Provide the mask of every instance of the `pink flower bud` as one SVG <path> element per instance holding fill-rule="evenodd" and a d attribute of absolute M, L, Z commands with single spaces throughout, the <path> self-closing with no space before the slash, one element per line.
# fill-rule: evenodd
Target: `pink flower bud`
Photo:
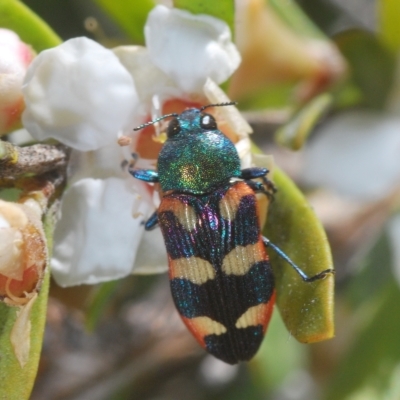
<path fill-rule="evenodd" d="M 16 34 L 9 30 L 0 28 L 0 135 L 8 132 L 17 127 L 20 121 L 20 117 L 24 107 L 24 103 L 21 89 L 23 80 L 28 66 L 34 57 L 34 53 L 30 46 L 22 42 Z"/>
<path fill-rule="evenodd" d="M 21 305 L 26 303 L 33 294 L 37 291 L 40 286 L 44 271 L 47 264 L 47 249 L 44 234 L 41 223 L 40 216 L 34 208 L 28 204 L 17 204 L 0 200 L 0 299 L 11 305 Z"/>

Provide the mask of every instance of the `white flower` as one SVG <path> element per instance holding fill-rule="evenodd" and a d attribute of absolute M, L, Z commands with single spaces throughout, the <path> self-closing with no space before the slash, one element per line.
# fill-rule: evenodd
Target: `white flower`
<path fill-rule="evenodd" d="M 158 150 L 162 145 L 152 140 L 153 133 L 143 130 L 133 135 L 132 127 L 165 113 L 166 107 L 173 107 L 176 113 L 189 106 L 226 101 L 226 97 L 209 76 L 220 82 L 228 78 L 239 62 L 239 56 L 229 38 L 229 29 L 222 21 L 206 16 L 195 16 L 183 11 L 157 6 L 150 14 L 146 26 L 147 48 L 128 46 L 115 49 L 114 53 L 87 39 L 74 39 L 39 55 L 27 76 L 24 91 L 28 99 L 24 120 L 25 126 L 37 140 L 52 136 L 75 149 L 72 156 L 70 185 L 63 198 L 60 220 L 56 227 L 54 253 L 52 264 L 54 277 L 60 285 L 65 286 L 116 279 L 134 272 L 139 273 L 159 272 L 167 270 L 167 259 L 160 229 L 145 233 L 142 221 L 154 212 L 158 200 L 153 187 L 134 179 L 121 166 L 128 153 L 135 153 L 137 167 L 154 169 Z M 224 128 L 235 141 L 244 166 L 249 166 L 251 162 L 249 135 L 251 130 L 234 107 L 221 107 L 217 115 L 226 121 Z M 122 149 L 117 145 L 117 138 L 121 133 L 132 137 L 132 147 Z M 191 43 L 195 45 L 199 57 L 195 60 L 187 53 Z M 160 46 L 169 50 L 158 53 Z M 63 82 L 60 89 L 56 82 Z"/>
<path fill-rule="evenodd" d="M 34 61 L 28 70 L 23 89 L 26 107 L 23 117 L 24 126 L 36 139 L 41 140 L 49 138 L 54 138 L 67 145 L 82 151 L 94 150 L 112 142 L 117 132 L 128 127 L 132 120 L 134 108 L 138 106 L 138 100 L 134 84 L 131 77 L 112 52 L 91 40 L 83 37 L 70 40 L 55 48 L 44 51 Z"/>
<path fill-rule="evenodd" d="M 74 285 L 82 282 L 89 284 L 115 279 L 125 276 L 131 272 L 134 260 L 143 234 L 142 219 L 133 217 L 132 208 L 135 201 L 135 194 L 132 188 L 132 182 L 118 178 L 113 177 L 104 179 L 97 179 L 89 178 L 80 180 L 67 191 L 63 199 L 62 217 L 55 233 L 55 257 L 52 264 L 57 281 L 66 286 Z M 147 215 L 152 211 L 150 202 L 140 201 L 139 208 L 143 215 Z M 155 230 L 154 242 L 162 240 Z M 149 249 L 149 253 L 155 250 Z"/>
<path fill-rule="evenodd" d="M 146 44 L 149 54 L 155 65 L 171 78 L 186 92 L 193 92 L 200 91 L 209 77 L 218 84 L 224 82 L 239 66 L 241 59 L 239 54 L 231 39 L 230 29 L 223 21 L 207 15 L 193 15 L 188 12 L 180 10 L 173 10 L 161 5 L 156 7 L 151 11 L 145 28 Z M 197 30 L 196 35 L 192 35 L 193 29 Z M 214 67 L 219 64 L 219 68 Z"/>

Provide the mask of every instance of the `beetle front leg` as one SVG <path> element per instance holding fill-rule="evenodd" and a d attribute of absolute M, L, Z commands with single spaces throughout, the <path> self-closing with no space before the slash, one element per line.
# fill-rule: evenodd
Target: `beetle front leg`
<path fill-rule="evenodd" d="M 240 178 L 247 180 L 264 177 L 268 174 L 269 170 L 266 168 L 253 167 L 251 168 L 246 168 L 241 170 L 241 173 Z"/>
<path fill-rule="evenodd" d="M 274 199 L 274 194 L 277 190 L 273 183 L 265 176 L 268 174 L 269 170 L 265 168 L 253 167 L 252 168 L 248 168 L 241 170 L 240 178 L 244 179 L 247 184 L 256 192 L 265 194 L 271 201 Z M 261 178 L 263 182 L 255 182 L 251 180 Z"/>
<path fill-rule="evenodd" d="M 308 282 L 313 282 L 317 280 L 323 279 L 329 274 L 334 274 L 336 270 L 332 269 L 326 269 L 315 275 L 310 277 L 301 270 L 281 249 L 270 241 L 270 240 L 263 236 L 262 238 L 265 246 L 271 248 L 284 260 L 291 265 L 294 270 L 299 274 L 303 281 Z"/>
<path fill-rule="evenodd" d="M 139 169 L 133 170 L 135 169 L 129 169 L 129 173 L 134 177 L 140 180 L 151 183 L 155 183 L 159 182 L 159 178 L 157 172 L 153 170 L 147 170 Z"/>
<path fill-rule="evenodd" d="M 143 181 L 151 183 L 158 183 L 159 181 L 158 173 L 156 171 L 152 170 L 145 170 L 139 169 L 135 170 L 133 169 L 129 169 L 130 174 L 134 177 Z M 154 229 L 158 224 L 158 219 L 157 212 L 154 212 L 149 218 L 147 221 L 143 222 L 146 231 L 149 231 Z"/>
<path fill-rule="evenodd" d="M 148 220 L 144 222 L 144 226 L 146 231 L 150 231 L 157 227 L 158 223 L 158 217 L 157 212 L 154 212 L 148 219 Z"/>

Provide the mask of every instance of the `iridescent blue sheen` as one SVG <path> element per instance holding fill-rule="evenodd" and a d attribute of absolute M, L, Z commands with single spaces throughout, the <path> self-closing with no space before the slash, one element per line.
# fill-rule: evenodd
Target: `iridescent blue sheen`
<path fill-rule="evenodd" d="M 242 193 L 238 190 L 236 198 L 240 198 L 233 220 L 224 218 L 219 207 L 229 189 L 231 193 L 238 185 L 232 182 L 224 187 L 220 187 L 212 193 L 203 195 L 184 194 L 172 192 L 164 196 L 164 200 L 173 201 L 177 208 L 189 206 L 193 209 L 197 218 L 196 226 L 188 230 L 186 225 L 182 225 L 181 220 L 170 209 L 159 211 L 158 216 L 170 261 L 186 259 L 194 257 L 208 261 L 214 270 L 215 277 L 200 284 L 193 282 L 186 276 L 173 277 L 170 282 L 172 295 L 178 311 L 184 318 L 189 319 L 205 316 L 221 324 L 228 330 L 224 333 L 204 335 L 204 342 L 206 349 L 215 356 L 231 364 L 250 359 L 256 352 L 262 341 L 264 327 L 256 323 L 252 326 L 238 328 L 235 323 L 249 308 L 270 302 L 274 289 L 274 278 L 267 256 L 262 260 L 256 261 L 246 258 L 242 260 L 244 264 L 250 264 L 245 274 L 226 273 L 223 266 L 228 254 L 238 246 L 246 247 L 260 242 L 260 229 L 258 221 L 255 193 L 248 194 Z"/>
<path fill-rule="evenodd" d="M 225 274 L 217 267 L 216 278 L 200 285 L 195 284 L 185 279 L 175 278 L 170 281 L 172 295 L 176 306 L 180 314 L 189 319 L 202 316 L 206 316 L 220 323 L 227 328 L 227 332 L 219 335 L 210 334 L 204 337 L 206 348 L 210 353 L 224 361 L 231 364 L 252 358 L 259 347 L 263 338 L 263 326 L 259 324 L 242 328 L 236 328 L 236 322 L 241 315 L 251 307 L 266 303 L 270 300 L 274 290 L 274 278 L 269 264 L 266 260 L 254 264 L 246 275 L 242 276 Z"/>
<path fill-rule="evenodd" d="M 194 318 L 200 316 L 206 315 L 212 319 L 220 322 L 231 330 L 235 328 L 235 324 L 238 318 L 249 308 L 269 301 L 274 289 L 274 280 L 271 268 L 267 260 L 255 263 L 250 269 L 249 273 L 243 276 L 233 275 L 227 275 L 222 272 L 220 268 L 217 268 L 216 278 L 208 281 L 202 285 L 198 285 L 185 279 L 176 278 L 171 280 L 171 289 L 175 304 L 180 314 L 187 318 Z M 231 305 L 234 296 L 240 299 L 240 303 L 235 304 L 235 308 Z"/>
<path fill-rule="evenodd" d="M 178 192 L 198 194 L 210 193 L 217 188 L 226 185 L 232 177 L 239 177 L 241 173 L 239 156 L 235 147 L 229 139 L 217 129 L 209 130 L 201 127 L 201 119 L 204 113 L 197 109 L 188 109 L 177 117 L 181 131 L 166 141 L 159 155 L 158 162 L 158 171 L 160 184 L 163 191 L 173 190 Z"/>
<path fill-rule="evenodd" d="M 257 243 L 260 237 L 260 232 L 256 208 L 256 199 L 254 195 L 242 197 L 236 214 L 236 218 L 232 221 L 222 218 L 219 211 L 219 202 L 224 196 L 230 184 L 217 190 L 211 194 L 200 196 L 186 194 L 172 193 L 164 197 L 174 198 L 183 203 L 189 204 L 195 211 L 199 219 L 194 230 L 189 232 L 182 225 L 172 211 L 158 213 L 158 218 L 169 256 L 173 259 L 195 256 L 205 259 L 213 265 L 219 265 L 228 253 L 237 246 L 244 246 Z"/>

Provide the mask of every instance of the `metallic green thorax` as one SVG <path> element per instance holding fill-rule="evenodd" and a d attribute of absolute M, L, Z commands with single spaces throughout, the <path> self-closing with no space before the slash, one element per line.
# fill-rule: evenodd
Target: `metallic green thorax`
<path fill-rule="evenodd" d="M 159 181 L 164 192 L 171 190 L 196 194 L 208 193 L 229 182 L 230 178 L 241 176 L 240 161 L 235 145 L 215 127 L 215 129 L 206 129 L 201 125 L 201 121 L 205 114 L 196 109 L 190 109 L 185 111 L 176 118 L 178 122 L 176 134 L 168 138 L 159 154 L 158 167 Z"/>

